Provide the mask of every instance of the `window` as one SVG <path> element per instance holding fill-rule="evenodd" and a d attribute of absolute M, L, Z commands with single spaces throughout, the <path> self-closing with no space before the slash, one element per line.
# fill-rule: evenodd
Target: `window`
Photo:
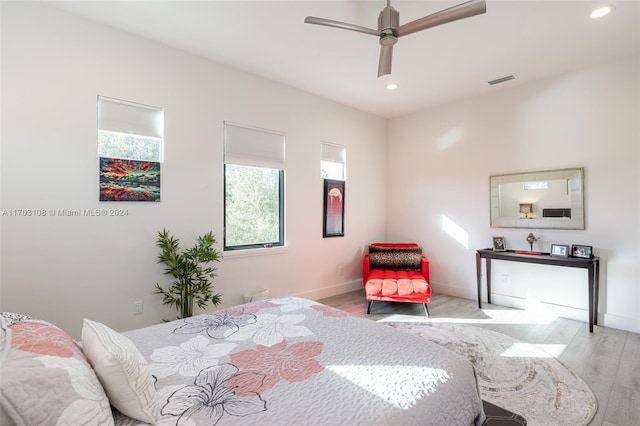
<path fill-rule="evenodd" d="M 325 179 L 346 180 L 346 148 L 342 146 L 323 142 L 321 144 L 321 177 Z"/>
<path fill-rule="evenodd" d="M 132 160 L 162 162 L 163 154 L 163 141 L 164 119 L 163 109 L 116 99 L 98 96 L 98 153 L 100 157 L 116 158 Z"/>
<path fill-rule="evenodd" d="M 224 250 L 234 250 L 284 246 L 284 195 L 285 173 L 284 167 L 285 153 L 285 138 L 283 134 L 262 130 L 225 122 L 224 152 L 225 172 L 224 180 L 225 190 L 224 215 Z"/>
<path fill-rule="evenodd" d="M 548 182 L 544 181 L 539 181 L 541 182 L 527 182 L 523 184 L 523 190 L 544 190 L 548 189 Z"/>

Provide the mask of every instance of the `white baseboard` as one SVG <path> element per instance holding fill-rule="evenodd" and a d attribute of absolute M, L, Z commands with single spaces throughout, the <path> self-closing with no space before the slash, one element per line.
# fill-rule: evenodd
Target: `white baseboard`
<path fill-rule="evenodd" d="M 294 296 L 308 299 L 313 300 L 317 300 L 354 291 L 361 289 L 364 293 L 364 288 L 362 284 L 362 279 L 356 280 L 337 284 L 332 286 L 296 294 Z"/>
<path fill-rule="evenodd" d="M 636 333 L 640 333 L 640 320 L 636 318 L 625 317 L 616 315 L 608 314 L 604 314 L 602 324 L 598 324 L 607 327 L 623 330 Z"/>
<path fill-rule="evenodd" d="M 566 306 L 547 303 L 540 301 L 536 301 L 537 309 L 544 308 L 544 310 L 558 317 L 570 319 L 587 323 L 589 322 L 589 313 L 587 309 L 583 309 Z M 526 299 L 511 296 L 492 293 L 492 304 L 520 309 L 527 309 L 530 302 Z"/>
<path fill-rule="evenodd" d="M 559 317 L 577 320 L 577 321 L 588 322 L 588 310 L 540 302 L 539 305 Z M 472 288 L 466 287 L 458 287 L 444 284 L 432 283 L 432 287 L 435 292 L 449 295 L 473 300 L 477 300 L 477 287 Z M 520 309 L 526 309 L 528 301 L 526 299 L 493 293 L 491 295 L 492 303 L 501 306 L 510 307 Z M 482 298 L 482 302 L 487 304 L 486 292 L 486 288 L 483 288 Z"/>
<path fill-rule="evenodd" d="M 446 284 L 431 282 L 431 287 L 434 292 L 453 296 L 468 299 L 477 300 L 477 288 L 471 289 L 467 287 L 459 287 Z M 486 297 L 484 297 L 482 301 L 486 301 Z"/>

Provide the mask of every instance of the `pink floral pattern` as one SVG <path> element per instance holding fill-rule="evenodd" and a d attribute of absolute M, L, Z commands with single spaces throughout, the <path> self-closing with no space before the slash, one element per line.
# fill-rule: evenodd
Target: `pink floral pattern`
<path fill-rule="evenodd" d="M 246 350 L 235 353 L 230 356 L 232 363 L 243 371 L 249 371 L 261 374 L 265 376 L 263 383 L 258 392 L 263 392 L 275 386 L 281 379 L 291 382 L 298 382 L 306 380 L 315 374 L 320 372 L 325 368 L 314 358 L 320 354 L 323 346 L 322 342 L 314 341 L 300 342 L 289 346 L 287 341 L 268 347 L 259 344 L 255 350 Z"/>
<path fill-rule="evenodd" d="M 3 408 L 11 405 L 11 424 L 38 425 L 113 425 L 113 417 L 108 398 L 96 375 L 74 340 L 67 333 L 50 323 L 23 315 L 3 312 L 0 316 L 10 324 L 6 329 L 11 332 L 5 336 L 3 359 L 0 365 L 0 384 L 3 400 Z M 0 416 L 2 425 L 7 416 Z"/>
<path fill-rule="evenodd" d="M 235 316 L 245 314 L 255 314 L 261 310 L 271 308 L 278 305 L 272 303 L 268 300 L 262 300 L 243 305 L 242 307 L 232 307 L 227 310 L 230 314 Z"/>
<path fill-rule="evenodd" d="M 434 418 L 433 424 L 483 424 L 482 406 L 473 369 L 469 362 L 434 344 L 418 339 L 408 339 L 392 328 L 354 317 L 311 300 L 289 297 L 251 303 L 126 333 L 158 370 L 154 373 L 161 416 L 156 424 L 169 426 L 222 425 L 302 425 L 311 422 L 320 424 L 374 424 L 381 419 L 394 419 L 396 423 L 414 423 L 417 418 Z M 133 426 L 140 423 L 116 412 L 116 425 Z M 440 381 L 434 371 L 446 373 L 457 380 Z M 438 396 L 434 399 L 431 384 L 436 383 Z"/>
<path fill-rule="evenodd" d="M 44 323 L 29 321 L 22 321 L 12 325 L 13 336 L 11 343 L 12 348 L 32 353 L 43 355 L 50 355 L 68 358 L 72 357 L 74 353 L 81 354 L 80 350 L 76 344 L 70 336 L 58 328 Z"/>

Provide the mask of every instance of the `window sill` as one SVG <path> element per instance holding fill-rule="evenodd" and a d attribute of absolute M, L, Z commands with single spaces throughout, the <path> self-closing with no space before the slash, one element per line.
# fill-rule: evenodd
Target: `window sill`
<path fill-rule="evenodd" d="M 266 255 L 279 254 L 283 253 L 287 251 L 287 246 L 276 246 L 278 247 L 259 248 L 239 250 L 223 251 L 222 256 L 223 259 L 228 259 L 248 257 L 259 256 Z"/>

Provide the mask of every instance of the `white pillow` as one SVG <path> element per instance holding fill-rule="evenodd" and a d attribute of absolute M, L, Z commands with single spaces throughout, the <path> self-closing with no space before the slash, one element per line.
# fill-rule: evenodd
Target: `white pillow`
<path fill-rule="evenodd" d="M 105 390 L 111 404 L 122 413 L 132 418 L 154 424 L 157 420 L 158 412 L 155 399 L 156 393 L 153 380 L 146 361 L 132 341 L 103 324 L 89 320 L 85 318 L 82 330 L 82 338 L 83 352 L 95 371 Z"/>

